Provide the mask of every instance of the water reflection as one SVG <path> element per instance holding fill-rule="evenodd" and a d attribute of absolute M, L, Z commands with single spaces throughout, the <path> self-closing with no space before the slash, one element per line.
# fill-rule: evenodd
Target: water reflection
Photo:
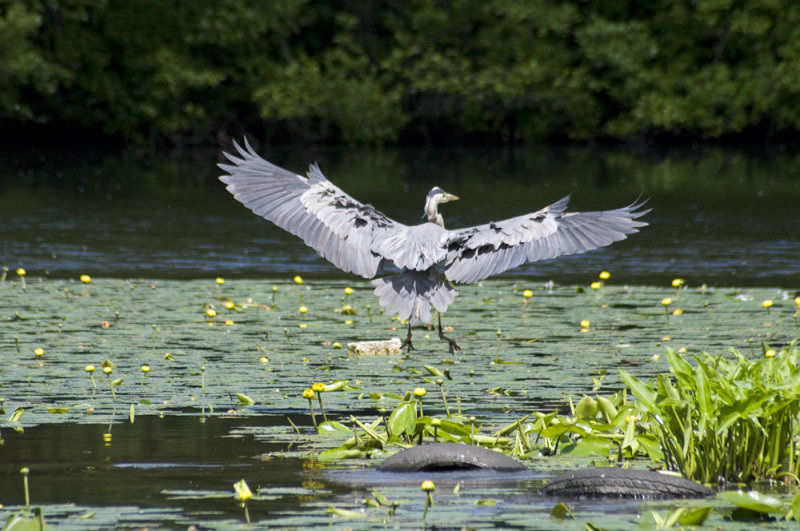
<path fill-rule="evenodd" d="M 512 149 L 495 147 L 479 149 L 309 150 L 265 148 L 259 151 L 271 160 L 300 173 L 315 159 L 333 181 L 359 200 L 371 203 L 401 223 L 418 224 L 426 191 L 436 183 L 463 198 L 442 208 L 448 227 L 466 226 L 526 213 L 571 193 L 573 210 L 609 209 L 630 203 L 641 194 L 650 199 L 649 227 L 629 240 L 590 254 L 517 268 L 506 275 L 582 283 L 603 268 L 612 271 L 617 282 L 661 284 L 678 275 L 692 284 L 792 285 L 800 272 L 800 232 L 794 211 L 800 202 L 799 153 L 784 151 L 767 154 L 711 148 L 652 153 L 621 149 L 532 147 Z M 251 214 L 228 195 L 216 178 L 217 151 L 172 155 L 145 161 L 126 154 L 43 152 L 7 153 L 0 155 L 0 207 L 5 219 L 0 228 L 0 267 L 25 267 L 30 274 L 66 277 L 87 273 L 97 276 L 193 278 L 219 274 L 265 278 L 300 273 L 314 277 L 337 278 L 343 275 L 300 241 Z"/>

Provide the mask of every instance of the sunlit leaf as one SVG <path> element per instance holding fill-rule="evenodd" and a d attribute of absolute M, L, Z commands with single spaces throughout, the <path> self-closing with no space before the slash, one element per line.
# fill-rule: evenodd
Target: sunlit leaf
<path fill-rule="evenodd" d="M 718 497 L 739 507 L 753 511 L 764 513 L 775 513 L 784 511 L 783 504 L 777 498 L 754 491 L 742 492 L 744 491 L 725 491 L 718 494 Z"/>
<path fill-rule="evenodd" d="M 551 509 L 550 514 L 554 517 L 560 519 L 575 518 L 574 514 L 571 507 L 561 502 L 559 502 Z"/>
<path fill-rule="evenodd" d="M 255 404 L 255 402 L 253 399 L 246 395 L 241 393 L 235 393 L 235 395 L 239 401 L 240 404 L 245 406 L 249 406 Z"/>
<path fill-rule="evenodd" d="M 343 509 L 332 507 L 330 507 L 325 510 L 329 514 L 336 517 L 351 519 L 356 518 L 363 518 L 367 516 L 367 514 L 363 512 Z"/>
<path fill-rule="evenodd" d="M 317 430 L 320 435 L 324 435 L 343 434 L 352 435 L 352 429 L 344 425 L 337 421 L 327 421 L 319 424 Z"/>
<path fill-rule="evenodd" d="M 713 511 L 713 507 L 709 506 L 692 508 L 687 507 L 679 519 L 679 524 L 686 526 L 702 526 L 705 521 Z"/>
<path fill-rule="evenodd" d="M 413 402 L 402 402 L 390 415 L 388 421 L 388 426 L 391 434 L 396 436 L 405 433 L 410 435 L 414 433 L 416 416 L 416 404 Z"/>

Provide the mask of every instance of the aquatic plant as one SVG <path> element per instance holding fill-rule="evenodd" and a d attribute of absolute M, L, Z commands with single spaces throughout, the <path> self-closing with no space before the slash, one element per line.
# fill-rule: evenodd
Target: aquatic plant
<path fill-rule="evenodd" d="M 94 373 L 96 369 L 94 365 L 90 364 L 86 365 L 84 369 L 86 373 L 88 373 L 90 377 L 93 387 L 93 389 L 96 389 L 96 383 L 94 379 L 93 374 Z"/>
<path fill-rule="evenodd" d="M 243 479 L 233 484 L 235 494 L 235 498 L 239 500 L 244 512 L 245 519 L 248 525 L 251 523 L 249 512 L 247 505 L 247 501 L 251 499 L 253 495 L 251 490 L 245 480 Z"/>
<path fill-rule="evenodd" d="M 436 488 L 434 482 L 431 480 L 424 480 L 421 484 L 421 489 L 426 495 L 426 501 L 422 516 L 423 526 L 428 511 L 433 505 L 434 502 L 433 497 L 433 492 Z"/>
<path fill-rule="evenodd" d="M 665 317 L 668 319 L 669 315 L 669 307 L 672 303 L 672 299 L 670 298 L 663 298 L 661 301 L 661 305 L 663 306 L 664 310 Z"/>
<path fill-rule="evenodd" d="M 525 289 L 522 294 L 523 296 L 523 301 L 526 306 L 528 304 L 528 300 L 533 296 L 533 291 L 529 289 Z"/>
<path fill-rule="evenodd" d="M 118 378 L 114 380 L 111 380 L 111 375 L 113 372 L 115 365 L 111 362 L 105 359 L 101 364 L 103 372 L 107 377 L 107 381 L 108 381 L 114 403 L 116 403 L 117 399 L 115 391 L 115 387 L 121 386 L 123 380 L 122 378 Z"/>
<path fill-rule="evenodd" d="M 798 417 L 800 413 L 800 351 L 794 342 L 776 354 L 765 355 L 771 350 L 762 344 L 763 357 L 753 362 L 733 348 L 728 355 L 713 355 L 705 352 L 692 356 L 697 365 L 693 366 L 671 348 L 666 349 L 671 375 L 660 374 L 652 385 L 646 384 L 624 370 L 620 372 L 620 377 L 646 411 L 649 419 L 648 432 L 658 438 L 667 468 L 679 471 L 686 477 L 706 483 L 725 481 L 747 483 L 777 478 L 796 485 L 800 471 L 800 449 Z"/>
<path fill-rule="evenodd" d="M 685 280 L 681 278 L 674 278 L 671 283 L 672 287 L 676 288 L 676 296 L 675 294 L 676 299 L 680 299 L 680 294 L 685 285 Z"/>
<path fill-rule="evenodd" d="M 317 423 L 314 409 L 313 404 L 313 399 L 315 395 L 313 389 L 309 388 L 303 391 L 303 397 L 307 399 L 308 401 L 312 422 L 315 428 L 317 427 Z"/>
<path fill-rule="evenodd" d="M 25 531 L 30 530 L 47 531 L 53 528 L 46 524 L 44 518 L 41 508 L 37 507 L 31 508 L 30 503 L 30 495 L 28 478 L 31 471 L 27 466 L 20 469 L 20 473 L 23 477 L 23 485 L 25 505 L 20 511 L 9 516 L 3 529 L 10 531 Z"/>
<path fill-rule="evenodd" d="M 326 391 L 326 387 L 324 383 L 317 382 L 313 384 L 311 388 L 312 392 L 316 394 L 318 401 L 321 413 L 324 421 L 327 421 L 327 417 L 323 406 L 322 393 Z"/>

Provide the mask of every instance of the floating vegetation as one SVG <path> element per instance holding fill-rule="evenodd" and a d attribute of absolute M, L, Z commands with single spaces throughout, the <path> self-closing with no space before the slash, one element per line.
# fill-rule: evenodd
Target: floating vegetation
<path fill-rule="evenodd" d="M 723 351 L 733 345 L 769 393 L 779 392 L 766 378 L 786 376 L 800 308 L 795 295 L 781 290 L 696 287 L 666 282 L 664 287 L 617 286 L 601 273 L 599 290 L 530 282 L 490 281 L 461 289 L 462 302 L 450 312 L 459 326 L 449 332 L 465 350 L 450 354 L 434 329 L 417 333 L 416 350 L 402 356 L 347 357 L 346 343 L 403 336 L 404 324 L 381 312 L 367 283 L 307 280 L 260 281 L 214 278 L 198 281 L 94 279 L 50 280 L 23 276 L 0 283 L 0 337 L 7 354 L 0 369 L 0 434 L 9 442 L 55 425 L 94 430 L 87 455 L 106 455 L 116 449 L 153 448 L 153 442 L 127 445 L 135 430 L 145 435 L 158 418 L 160 445 L 176 439 L 176 424 L 189 431 L 234 419 L 223 438 L 252 440 L 251 456 L 262 454 L 257 473 L 243 467 L 187 492 L 185 482 L 161 486 L 157 477 L 144 476 L 160 502 L 131 501 L 131 508 L 41 504 L 48 521 L 74 528 L 159 525 L 218 527 L 245 525 L 241 507 L 231 507 L 230 483 L 243 476 L 254 489 L 246 507 L 252 521 L 285 526 L 326 525 L 341 518 L 350 527 L 382 525 L 418 526 L 425 507 L 418 476 L 407 484 L 359 485 L 363 478 L 338 484 L 326 475 L 333 469 L 374 466 L 374 460 L 421 441 L 455 441 L 491 447 L 513 456 L 540 474 L 592 464 L 650 464 L 700 461 L 669 449 L 644 400 L 625 389 L 628 374 L 656 394 L 660 389 L 645 383 L 694 358 L 726 376 L 738 360 L 690 353 Z M 553 528 L 552 503 L 531 498 L 530 480 L 509 480 L 499 485 L 435 479 L 436 505 L 424 519 L 429 526 L 496 525 Z M 567 512 L 577 523 L 620 528 L 638 523 L 638 503 L 608 512 L 578 504 Z M 698 503 L 689 502 L 678 516 L 673 505 L 654 505 L 653 522 L 699 522 Z M 723 526 L 737 502 L 716 500 L 705 525 Z M 181 491 L 180 499 L 215 507 L 205 517 L 175 509 L 172 494 Z M 756 477 L 764 476 L 784 457 L 764 454 L 764 462 L 750 466 Z M 781 508 L 772 518 L 796 515 L 787 494 L 776 492 Z M 17 513 L 15 497 L 4 490 L 4 516 Z M 797 473 L 796 456 L 789 467 L 772 470 L 783 479 Z M 161 454 L 120 457 L 108 461 L 166 459 Z M 266 489 L 280 468 L 287 484 Z M 81 464 L 82 473 L 94 473 L 100 461 Z M 220 459 L 211 451 L 197 463 Z M 781 417 L 764 402 L 763 413 Z M 694 396 L 688 386 L 680 401 Z M 185 456 L 189 438 L 176 455 Z M 108 382 L 96 381 L 101 370 Z M 699 471 L 712 464 L 695 463 Z M 766 418 L 753 417 L 765 428 Z"/>

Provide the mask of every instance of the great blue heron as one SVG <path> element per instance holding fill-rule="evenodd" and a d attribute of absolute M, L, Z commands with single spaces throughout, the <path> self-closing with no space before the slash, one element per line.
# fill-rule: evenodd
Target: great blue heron
<path fill-rule="evenodd" d="M 412 227 L 393 221 L 370 205 L 359 203 L 325 178 L 316 164 L 311 165 L 306 178 L 278 167 L 259 157 L 245 138 L 245 149 L 233 142 L 239 156 L 223 153 L 232 163 L 218 166 L 229 174 L 220 177 L 234 197 L 252 211 L 297 236 L 340 269 L 371 279 L 380 303 L 390 315 L 397 315 L 408 323 L 407 336 L 402 346 L 412 351 L 411 326 L 418 322 L 432 322 L 431 305 L 437 310 L 439 339 L 449 342 L 450 353 L 461 348 L 442 333 L 441 316 L 458 294 L 452 284 L 474 282 L 526 263 L 589 251 L 623 239 L 647 223 L 636 220 L 650 210 L 641 210 L 642 202 L 615 210 L 580 213 L 565 212 L 568 196 L 536 212 L 500 221 L 463 229 L 446 230 L 437 205 L 459 198 L 435 186 L 427 195 L 424 211 L 427 222 Z M 375 278 L 389 263 L 400 269 L 396 274 Z"/>

